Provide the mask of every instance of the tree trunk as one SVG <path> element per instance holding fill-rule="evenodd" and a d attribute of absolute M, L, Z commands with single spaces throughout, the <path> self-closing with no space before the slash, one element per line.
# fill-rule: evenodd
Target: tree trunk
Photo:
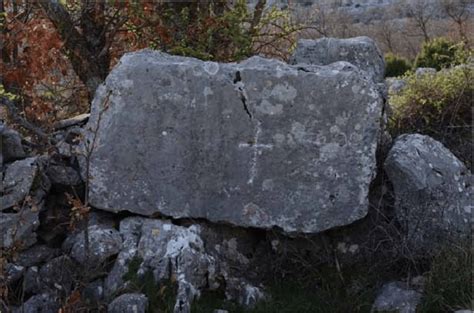
<path fill-rule="evenodd" d="M 78 32 L 69 13 L 58 1 L 52 0 L 46 1 L 37 1 L 57 30 L 61 38 L 64 42 L 66 53 L 72 64 L 73 68 L 80 79 L 87 87 L 89 99 L 92 99 L 99 84 L 103 82 L 108 72 L 109 62 L 109 53 L 107 52 L 102 57 L 100 48 L 105 46 L 105 32 L 103 28 L 103 16 L 100 18 L 100 10 L 96 9 L 102 5 L 96 6 L 93 1 L 84 1 L 85 5 L 82 17 L 86 19 L 81 26 L 85 27 L 82 34 Z"/>

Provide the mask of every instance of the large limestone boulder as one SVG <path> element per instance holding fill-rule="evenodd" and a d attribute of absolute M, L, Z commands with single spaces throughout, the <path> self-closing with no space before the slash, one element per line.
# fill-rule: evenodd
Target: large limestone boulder
<path fill-rule="evenodd" d="M 430 137 L 418 134 L 398 136 L 385 161 L 385 169 L 393 185 L 396 203 L 396 215 L 404 228 L 411 245 L 423 251 L 434 248 L 437 244 L 447 239 L 470 234 L 471 216 L 473 208 L 472 200 L 474 195 L 473 177 L 464 164 L 439 142 Z"/>
<path fill-rule="evenodd" d="M 375 169 L 375 153 L 380 130 L 382 101 L 374 83 L 350 63 L 341 62 L 328 66 L 292 66 L 278 61 L 254 57 L 238 64 L 218 64 L 146 50 L 125 55 L 98 90 L 92 105 L 92 114 L 85 133 L 89 156 L 90 204 L 98 208 L 115 212 L 124 210 L 148 216 L 159 214 L 176 218 L 204 218 L 212 221 L 262 228 L 280 227 L 283 231 L 313 233 L 350 223 L 365 216 L 368 208 L 368 191 Z"/>
<path fill-rule="evenodd" d="M 385 62 L 382 54 L 372 39 L 365 36 L 344 39 L 332 38 L 323 38 L 316 40 L 311 40 L 303 39 L 298 41 L 295 51 L 290 59 L 290 64 L 306 64 L 325 65 L 340 61 L 346 61 L 358 67 L 365 72 L 376 82 L 381 83 L 384 81 L 385 67 Z"/>

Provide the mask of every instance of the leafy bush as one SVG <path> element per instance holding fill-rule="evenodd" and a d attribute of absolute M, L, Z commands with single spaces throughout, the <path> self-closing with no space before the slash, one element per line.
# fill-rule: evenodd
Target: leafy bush
<path fill-rule="evenodd" d="M 461 64 L 466 62 L 470 53 L 463 43 L 459 43 L 457 44 L 445 38 L 438 38 L 424 43 L 419 54 L 417 56 L 414 65 L 415 68 L 426 67 L 434 68 L 438 70 L 455 65 Z"/>
<path fill-rule="evenodd" d="M 244 24 L 250 16 L 244 1 L 238 1 L 233 9 L 209 15 L 200 13 L 195 16 L 195 12 L 191 11 L 189 6 L 185 6 L 177 8 L 170 8 L 166 10 L 162 17 L 165 26 L 167 24 L 167 34 L 156 38 L 156 47 L 169 52 L 173 54 L 196 57 L 205 60 L 234 61 L 250 56 L 252 51 L 252 36 L 245 29 Z"/>
<path fill-rule="evenodd" d="M 198 5 L 194 2 L 187 2 L 179 3 L 175 2 L 165 3 L 159 17 L 160 24 L 154 28 L 148 29 L 130 23 L 130 26 L 139 38 L 144 39 L 150 47 L 178 55 L 195 57 L 203 60 L 222 61 L 237 61 L 258 53 L 285 58 L 289 56 L 289 46 L 294 46 L 296 41 L 294 35 L 299 28 L 291 22 L 290 15 L 276 8 L 264 10 L 264 7 L 257 8 L 253 11 L 249 10 L 246 0 L 237 0 L 233 6 L 224 6 L 224 2 L 214 1 L 204 2 Z M 283 54 L 278 50 L 286 50 Z"/>
<path fill-rule="evenodd" d="M 391 53 L 389 53 L 385 55 L 386 66 L 385 75 L 387 77 L 396 77 L 404 75 L 404 74 L 410 70 L 412 66 L 410 62 L 406 59 L 398 56 Z"/>
<path fill-rule="evenodd" d="M 472 162 L 471 154 L 473 150 L 472 133 L 472 99 L 474 91 L 474 70 L 472 66 L 463 65 L 449 70 L 443 70 L 432 75 L 417 76 L 412 74 L 405 77 L 407 84 L 403 91 L 390 97 L 390 103 L 394 112 L 390 122 L 390 130 L 393 136 L 405 133 L 419 133 L 428 135 L 440 141 L 445 145 L 472 169 Z"/>

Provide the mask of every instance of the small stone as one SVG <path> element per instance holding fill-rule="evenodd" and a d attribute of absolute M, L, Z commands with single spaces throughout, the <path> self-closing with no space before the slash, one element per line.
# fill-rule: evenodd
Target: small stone
<path fill-rule="evenodd" d="M 21 142 L 21 138 L 20 134 L 16 131 L 8 128 L 2 123 L 0 126 L 0 153 L 3 157 L 3 162 L 7 163 L 13 161 L 27 157 Z"/>
<path fill-rule="evenodd" d="M 79 172 L 71 167 L 64 165 L 50 165 L 47 170 L 47 174 L 52 183 L 61 185 L 70 186 L 75 186 L 81 184 L 82 182 Z"/>
<path fill-rule="evenodd" d="M 20 204 L 30 192 L 34 181 L 38 173 L 37 158 L 35 157 L 29 158 L 13 162 L 6 169 L 3 180 L 3 193 L 0 199 L 1 210 L 4 210 Z"/>
<path fill-rule="evenodd" d="M 14 313 L 55 313 L 59 311 L 61 307 L 60 302 L 52 295 L 47 293 L 43 293 L 38 295 L 35 295 L 28 299 L 21 307 L 17 309 Z"/>
<path fill-rule="evenodd" d="M 251 308 L 255 306 L 259 302 L 265 300 L 267 297 L 262 288 L 254 286 L 246 282 L 241 279 L 233 279 L 231 278 L 226 280 L 226 296 L 231 299 L 235 299 L 239 304 L 247 308 Z"/>
<path fill-rule="evenodd" d="M 96 305 L 102 301 L 103 301 L 104 297 L 104 292 L 103 281 L 99 279 L 99 280 L 94 281 L 86 285 L 82 293 L 82 297 L 85 303 L 89 304 L 90 305 Z"/>
<path fill-rule="evenodd" d="M 27 269 L 24 275 L 24 292 L 27 293 L 33 294 L 42 292 L 42 285 L 39 274 L 39 270 L 38 266 L 32 266 Z"/>
<path fill-rule="evenodd" d="M 108 305 L 107 310 L 108 313 L 145 313 L 147 309 L 148 305 L 148 299 L 145 295 L 141 294 L 134 294 L 130 293 L 128 294 L 124 294 L 116 298 Z"/>
<path fill-rule="evenodd" d="M 398 282 L 391 282 L 383 286 L 372 307 L 372 312 L 388 312 L 386 311 L 397 313 L 416 313 L 416 308 L 419 303 L 421 299 L 421 295 L 418 291 L 412 290 L 406 287 L 404 283 Z"/>
<path fill-rule="evenodd" d="M 25 267 L 30 267 L 34 265 L 37 265 L 58 256 L 60 253 L 59 249 L 54 249 L 49 247 L 45 245 L 36 245 L 20 253 L 15 261 L 15 263 Z"/>
<path fill-rule="evenodd" d="M 405 88 L 407 84 L 406 80 L 405 79 L 395 78 L 388 78 L 387 80 L 386 78 L 386 83 L 388 86 L 388 91 L 390 95 L 396 95 L 402 92 Z"/>
<path fill-rule="evenodd" d="M 122 238 L 117 230 L 110 228 L 104 228 L 100 225 L 88 226 L 89 246 L 88 254 L 85 245 L 85 232 L 81 232 L 74 237 L 75 241 L 72 246 L 71 255 L 77 262 L 86 265 L 86 263 L 96 266 L 102 263 L 112 256 L 118 254 L 122 246 Z"/>
<path fill-rule="evenodd" d="M 74 285 L 76 275 L 77 265 L 67 256 L 60 256 L 49 261 L 39 269 L 39 279 L 42 287 L 50 290 L 53 292 L 59 292 L 62 294 L 69 294 L 72 289 Z"/>
<path fill-rule="evenodd" d="M 437 70 L 434 68 L 417 68 L 415 72 L 415 75 L 418 77 L 422 77 L 426 75 L 431 75 L 436 74 Z"/>
<path fill-rule="evenodd" d="M 26 269 L 22 266 L 16 264 L 8 263 L 7 263 L 4 269 L 5 271 L 6 276 L 6 280 L 8 284 L 14 283 L 20 279 L 24 273 Z"/>

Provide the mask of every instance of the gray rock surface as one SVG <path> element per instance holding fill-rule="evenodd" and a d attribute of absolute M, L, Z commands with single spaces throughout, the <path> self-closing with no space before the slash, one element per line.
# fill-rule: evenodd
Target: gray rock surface
<path fill-rule="evenodd" d="M 170 221 L 133 217 L 123 219 L 120 225 L 120 232 L 123 238 L 123 248 L 104 283 L 106 298 L 125 289 L 130 282 L 124 281 L 124 276 L 132 270 L 131 264 L 138 262 L 136 273 L 137 277 L 141 277 L 151 272 L 156 282 L 169 280 L 171 276 L 175 277 L 178 288 L 174 312 L 190 312 L 191 303 L 195 297 L 199 297 L 203 289 L 217 289 L 220 285 L 218 277 L 224 277 L 229 286 L 245 283 L 241 280 L 235 281 L 228 275 L 229 271 L 224 267 L 224 263 L 218 260 L 206 250 L 201 234 L 201 228 L 198 224 L 187 227 L 173 225 Z M 238 294 L 231 299 L 237 300 L 241 298 L 250 302 L 256 299 L 257 291 L 264 293 L 247 283 L 247 290 L 253 289 L 253 293 Z"/>
<path fill-rule="evenodd" d="M 24 292 L 30 294 L 37 294 L 43 292 L 41 289 L 41 283 L 39 275 L 39 267 L 37 266 L 34 266 L 30 267 L 25 271 L 23 279 L 24 283 Z"/>
<path fill-rule="evenodd" d="M 69 295 L 75 285 L 73 284 L 77 282 L 78 266 L 67 256 L 61 256 L 50 260 L 45 264 L 41 266 L 32 266 L 27 269 L 24 274 L 23 279 L 24 292 L 28 294 L 40 294 L 44 292 L 64 297 Z"/>
<path fill-rule="evenodd" d="M 88 227 L 89 243 L 89 252 L 88 259 L 85 247 L 85 240 L 84 231 L 75 236 L 75 241 L 72 246 L 71 257 L 81 264 L 99 265 L 112 256 L 118 254 L 122 246 L 122 238 L 119 232 L 112 228 L 104 228 L 100 225 L 93 225 Z"/>
<path fill-rule="evenodd" d="M 57 298 L 53 295 L 46 293 L 42 293 L 38 295 L 35 295 L 30 298 L 19 308 L 14 311 L 14 313 L 57 313 L 61 307 L 60 303 Z"/>
<path fill-rule="evenodd" d="M 94 305 L 96 306 L 101 302 L 103 301 L 104 297 L 104 293 L 103 280 L 99 279 L 87 284 L 82 292 L 82 298 L 84 302 L 90 305 Z"/>
<path fill-rule="evenodd" d="M 240 279 L 236 278 L 228 278 L 226 282 L 226 298 L 233 299 L 242 306 L 250 308 L 254 307 L 257 303 L 266 299 L 266 295 L 261 287 L 260 288 L 252 285 Z"/>
<path fill-rule="evenodd" d="M 18 213 L 6 213 L 0 212 L 0 248 L 9 248 L 15 245 L 19 248 L 24 249 L 36 243 L 37 239 L 35 231 L 39 225 L 39 211 L 33 211 L 29 208 L 27 208 Z"/>
<path fill-rule="evenodd" d="M 1 210 L 7 209 L 20 204 L 31 191 L 34 180 L 38 173 L 37 157 L 34 157 L 29 158 L 13 162 L 6 169 L 3 181 L 3 192 L 0 200 Z"/>
<path fill-rule="evenodd" d="M 395 78 L 389 78 L 385 80 L 388 88 L 388 91 L 389 95 L 395 95 L 400 93 L 405 88 L 407 83 L 405 79 Z"/>
<path fill-rule="evenodd" d="M 35 231 L 39 225 L 39 213 L 43 207 L 45 195 L 50 186 L 49 181 L 45 176 L 40 174 L 40 158 L 34 157 L 16 161 L 8 165 L 4 174 L 2 188 L 2 192 L 0 198 L 0 248 L 8 248 L 14 245 L 20 250 L 27 248 L 36 242 L 36 236 Z"/>
<path fill-rule="evenodd" d="M 4 163 L 24 158 L 27 156 L 21 142 L 21 137 L 18 132 L 14 130 L 9 128 L 1 122 L 0 125 L 0 154 L 2 158 Z"/>
<path fill-rule="evenodd" d="M 21 278 L 25 271 L 25 268 L 22 266 L 10 263 L 7 263 L 4 268 L 3 267 L 4 271 L 2 274 L 4 274 L 6 279 L 6 283 L 9 284 L 13 283 L 17 281 Z"/>
<path fill-rule="evenodd" d="M 407 231 L 407 237 L 417 248 L 428 248 L 433 247 L 443 239 L 470 234 L 471 216 L 474 204 L 472 200 L 474 195 L 473 177 L 467 168 L 450 151 L 437 141 L 427 136 L 417 134 L 401 135 L 396 139 L 394 145 L 391 149 L 385 162 L 385 169 L 393 185 L 396 202 L 396 213 L 397 217 Z"/>
<path fill-rule="evenodd" d="M 57 249 L 51 248 L 45 245 L 36 245 L 20 253 L 16 259 L 15 258 L 15 263 L 22 266 L 27 267 L 40 264 L 53 258 L 59 256 L 61 250 Z"/>
<path fill-rule="evenodd" d="M 47 170 L 47 174 L 52 183 L 61 185 L 70 186 L 75 186 L 81 184 L 82 180 L 80 174 L 73 168 L 68 166 L 62 165 L 50 165 Z"/>
<path fill-rule="evenodd" d="M 374 303 L 372 308 L 372 312 L 416 313 L 416 308 L 419 303 L 421 299 L 421 295 L 418 291 L 407 288 L 406 284 L 399 282 L 392 282 L 384 285 L 381 290 Z"/>
<path fill-rule="evenodd" d="M 384 80 L 385 66 L 385 62 L 382 54 L 372 39 L 368 37 L 364 36 L 344 39 L 332 38 L 323 38 L 316 40 L 311 40 L 303 39 L 298 41 L 297 46 L 289 62 L 291 64 L 304 64 L 327 65 L 339 61 L 346 61 L 358 67 L 369 75 L 375 82 L 382 83 Z"/>
<path fill-rule="evenodd" d="M 205 218 L 212 221 L 262 228 L 279 227 L 288 232 L 313 233 L 348 224 L 365 216 L 368 208 L 367 194 L 375 169 L 375 152 L 379 135 L 382 100 L 373 82 L 349 63 L 339 63 L 329 66 L 290 66 L 282 62 L 255 57 L 238 64 L 221 64 L 145 50 L 126 54 L 99 89 L 93 102 L 91 117 L 86 128 L 86 142 L 95 147 L 91 156 L 90 204 L 98 208 L 116 212 L 125 210 L 144 215 L 162 214 L 176 218 Z"/>
<path fill-rule="evenodd" d="M 145 313 L 147 309 L 148 305 L 148 299 L 145 295 L 141 294 L 134 294 L 130 293 L 128 294 L 124 294 L 120 296 L 115 299 L 108 305 L 107 312 L 110 313 Z"/>

